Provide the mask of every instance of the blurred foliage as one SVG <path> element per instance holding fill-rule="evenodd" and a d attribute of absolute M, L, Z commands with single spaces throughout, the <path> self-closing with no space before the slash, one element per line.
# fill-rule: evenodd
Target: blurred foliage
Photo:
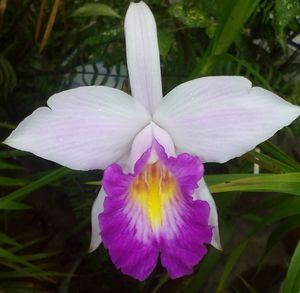
<path fill-rule="evenodd" d="M 196 267 L 193 275 L 174 281 L 170 280 L 159 266 L 147 281 L 140 283 L 120 274 L 111 263 L 103 247 L 88 256 L 90 210 L 97 193 L 101 174 L 94 172 L 81 173 L 62 168 L 28 154 L 1 146 L 0 155 L 0 244 L 0 292 L 248 292 L 274 292 L 274 282 L 259 282 L 255 279 L 267 269 L 268 256 L 282 243 L 288 243 L 289 253 L 285 255 L 280 267 L 284 271 L 277 283 L 278 288 L 285 277 L 283 292 L 300 292 L 299 273 L 300 250 L 299 242 L 300 212 L 300 178 L 299 149 L 296 142 L 300 131 L 299 120 L 290 127 L 282 131 L 270 142 L 261 143 L 260 152 L 255 149 L 242 157 L 222 165 L 208 164 L 206 179 L 215 197 L 220 215 L 221 231 L 224 253 L 210 248 L 207 257 Z M 44 105 L 51 94 L 74 86 L 74 79 L 79 76 L 83 84 L 109 84 L 113 78 L 115 86 L 128 77 L 122 69 L 126 63 L 123 27 L 124 16 L 130 1 L 118 0 L 89 1 L 81 0 L 0 0 L 0 133 L 3 140 L 15 125 L 39 106 Z M 193 77 L 212 75 L 242 75 L 252 80 L 253 84 L 273 91 L 295 104 L 300 104 L 299 64 L 299 48 L 289 49 L 289 41 L 300 32 L 300 8 L 298 0 L 204 0 L 168 1 L 148 0 L 157 21 L 164 89 L 165 93 L 178 84 Z M 254 273 L 247 275 L 241 258 L 251 253 L 251 242 L 258 233 L 262 233 L 262 254 L 255 260 Z M 253 175 L 253 164 L 259 165 L 261 174 Z M 99 63 L 104 65 L 105 71 L 99 70 Z M 247 227 L 244 232 L 240 227 Z"/>

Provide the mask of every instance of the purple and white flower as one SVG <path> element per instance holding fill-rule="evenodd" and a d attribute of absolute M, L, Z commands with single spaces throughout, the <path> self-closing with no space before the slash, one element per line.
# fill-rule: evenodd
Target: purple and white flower
<path fill-rule="evenodd" d="M 289 103 L 273 93 L 258 87 L 252 87 L 251 82 L 245 78 L 236 76 L 203 77 L 179 85 L 163 98 L 158 44 L 155 19 L 145 2 L 131 3 L 126 15 L 125 26 L 127 60 L 132 96 L 116 89 L 100 86 L 81 87 L 61 92 L 49 98 L 47 107 L 39 108 L 23 121 L 19 125 L 6 140 L 6 144 L 21 150 L 29 151 L 41 157 L 78 170 L 105 169 L 102 188 L 92 208 L 92 231 L 91 250 L 96 249 L 102 241 L 115 265 L 124 273 L 140 280 L 146 279 L 155 267 L 158 257 L 172 279 L 192 273 L 193 268 L 205 255 L 209 244 L 221 249 L 218 225 L 218 217 L 214 201 L 203 179 L 205 162 L 225 162 L 250 150 L 298 117 L 300 108 Z"/>

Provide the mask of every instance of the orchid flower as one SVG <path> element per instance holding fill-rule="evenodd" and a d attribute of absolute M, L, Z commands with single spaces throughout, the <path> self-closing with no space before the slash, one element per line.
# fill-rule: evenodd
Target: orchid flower
<path fill-rule="evenodd" d="M 92 231 L 91 250 L 96 249 L 102 241 L 113 262 L 123 273 L 140 280 L 146 279 L 155 267 L 159 256 L 162 266 L 166 268 L 171 278 L 177 278 L 192 273 L 193 268 L 205 255 L 209 244 L 221 250 L 216 205 L 203 179 L 205 161 L 223 163 L 250 150 L 298 117 L 300 109 L 267 90 L 252 86 L 248 79 L 236 76 L 203 77 L 182 84 L 176 87 L 163 98 L 158 44 L 155 19 L 145 2 L 130 3 L 125 20 L 126 50 L 132 97 L 119 90 L 102 86 L 81 87 L 61 92 L 50 97 L 47 107 L 38 108 L 17 127 L 6 140 L 6 144 L 15 148 L 31 152 L 41 157 L 78 170 L 105 169 L 101 189 L 92 209 Z"/>

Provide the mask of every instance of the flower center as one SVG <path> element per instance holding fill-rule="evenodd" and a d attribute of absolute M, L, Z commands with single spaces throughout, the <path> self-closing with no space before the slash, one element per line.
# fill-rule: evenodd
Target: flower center
<path fill-rule="evenodd" d="M 130 198 L 140 205 L 146 213 L 148 222 L 153 231 L 156 231 L 163 224 L 165 217 L 165 213 L 166 207 L 172 200 L 176 200 L 178 196 L 178 188 L 173 174 L 158 161 L 153 164 L 147 164 L 142 172 L 135 178 L 130 187 L 129 192 Z"/>

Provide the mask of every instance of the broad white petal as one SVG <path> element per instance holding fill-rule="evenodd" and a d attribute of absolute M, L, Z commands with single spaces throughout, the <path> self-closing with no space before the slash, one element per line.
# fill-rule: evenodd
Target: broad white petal
<path fill-rule="evenodd" d="M 98 216 L 102 212 L 104 208 L 103 205 L 105 197 L 106 196 L 103 188 L 101 188 L 99 193 L 96 199 L 93 204 L 91 215 L 91 230 L 92 228 L 91 235 L 91 240 L 90 245 L 89 252 L 93 252 L 101 243 L 100 229 L 99 225 Z"/>
<path fill-rule="evenodd" d="M 300 107 L 292 105 L 273 93 L 258 87 L 251 88 L 251 82 L 244 77 L 220 77 L 206 77 L 183 83 L 168 93 L 162 101 L 154 115 L 154 121 L 171 135 L 176 147 L 179 152 L 186 152 L 197 155 L 205 162 L 218 162 L 222 163 L 241 155 L 250 150 L 273 135 L 281 128 L 288 125 L 300 115 Z"/>
<path fill-rule="evenodd" d="M 152 114 L 162 98 L 162 94 L 161 75 L 159 53 L 156 26 L 155 20 L 149 7 L 142 1 L 138 3 L 131 2 L 126 15 L 125 24 L 126 49 L 128 70 L 129 74 L 131 89 L 133 97 L 139 100 L 146 108 Z"/>
<path fill-rule="evenodd" d="M 131 144 L 136 134 L 149 123 L 150 118 L 143 106 L 141 105 L 131 97 L 123 92 L 112 88 L 97 86 L 92 86 L 88 87 L 82 87 L 61 92 L 50 97 L 48 101 L 48 107 L 41 107 L 34 111 L 31 115 L 24 119 L 5 141 L 6 144 L 18 149 L 31 152 L 41 157 L 58 163 L 73 169 L 83 170 L 98 169 L 103 169 L 108 165 L 119 160 L 123 155 L 130 150 Z"/>
<path fill-rule="evenodd" d="M 194 199 L 199 199 L 208 202 L 208 203 L 210 207 L 209 224 L 214 227 L 213 230 L 213 235 L 211 243 L 216 249 L 222 250 L 222 246 L 221 246 L 219 230 L 218 219 L 218 215 L 215 202 L 203 178 L 202 178 L 198 184 L 199 186 L 195 191 L 194 195 Z"/>

